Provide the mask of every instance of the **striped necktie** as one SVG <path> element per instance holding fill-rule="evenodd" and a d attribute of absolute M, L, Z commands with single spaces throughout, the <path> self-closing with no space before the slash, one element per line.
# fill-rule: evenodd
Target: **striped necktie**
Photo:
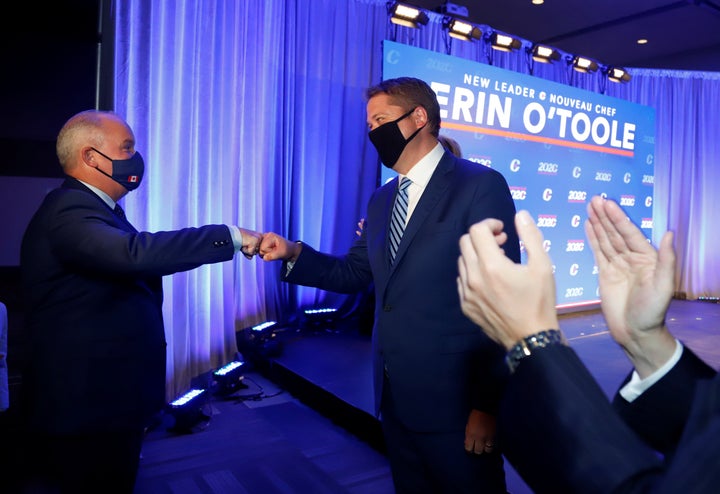
<path fill-rule="evenodd" d="M 408 186 L 412 183 L 410 179 L 406 177 L 402 177 L 400 181 L 399 188 L 395 201 L 392 213 L 389 234 L 389 251 L 391 263 L 394 261 L 397 250 L 405 228 L 406 220 L 408 209 Z"/>

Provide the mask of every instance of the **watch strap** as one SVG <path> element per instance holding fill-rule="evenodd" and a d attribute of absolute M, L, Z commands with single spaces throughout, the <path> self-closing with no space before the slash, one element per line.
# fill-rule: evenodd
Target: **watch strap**
<path fill-rule="evenodd" d="M 514 372 L 517 367 L 522 360 L 530 356 L 533 352 L 539 348 L 543 348 L 550 345 L 563 344 L 567 344 L 561 332 L 556 329 L 550 329 L 541 331 L 523 338 L 510 349 L 506 356 L 506 362 L 511 372 Z"/>

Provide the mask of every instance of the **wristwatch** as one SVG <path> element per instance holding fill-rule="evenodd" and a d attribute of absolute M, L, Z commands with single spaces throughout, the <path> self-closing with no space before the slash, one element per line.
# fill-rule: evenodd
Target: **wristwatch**
<path fill-rule="evenodd" d="M 566 344 L 565 340 L 561 332 L 555 329 L 541 331 L 523 338 L 510 349 L 506 356 L 506 361 L 511 373 L 515 371 L 520 362 L 531 355 L 534 350 L 556 344 Z"/>

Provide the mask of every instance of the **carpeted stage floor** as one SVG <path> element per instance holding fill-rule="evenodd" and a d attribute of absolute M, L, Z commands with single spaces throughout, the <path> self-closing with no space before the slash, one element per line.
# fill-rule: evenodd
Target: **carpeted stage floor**
<path fill-rule="evenodd" d="M 247 355 L 253 369 L 245 378 L 248 388 L 238 392 L 238 400 L 212 400 L 212 417 L 203 431 L 187 435 L 173 435 L 161 427 L 150 433 L 144 451 L 138 493 L 322 493 L 393 493 L 388 466 L 382 452 L 382 440 L 379 427 L 372 414 L 370 340 L 353 321 L 345 321 L 332 328 L 317 328 L 313 330 L 280 329 L 275 333 L 279 348 L 275 356 Z M 630 368 L 623 353 L 613 342 L 599 311 L 562 315 L 561 326 L 571 343 L 610 397 Z M 678 337 L 715 367 L 720 367 L 720 305 L 716 303 L 674 300 L 671 306 L 668 323 Z M 526 494 L 532 492 L 508 465 L 508 489 L 513 494 Z"/>
<path fill-rule="evenodd" d="M 393 490 L 388 465 L 384 456 L 379 425 L 372 413 L 370 337 L 358 328 L 357 321 L 346 320 L 333 327 L 318 327 L 313 330 L 282 329 L 276 332 L 277 352 L 269 356 L 246 348 L 242 358 L 247 362 L 244 382 L 248 387 L 228 397 L 212 396 L 203 409 L 211 419 L 191 433 L 179 434 L 167 430 L 172 421 L 169 415 L 149 432 L 144 446 L 136 494 L 234 494 L 253 493 L 342 494 L 391 494 Z M 569 340 L 610 397 L 630 368 L 623 353 L 612 341 L 599 311 L 562 315 L 561 326 Z M 680 339 L 716 368 L 720 367 L 720 303 L 673 300 L 667 323 Z M 509 465 L 507 469 L 508 489 L 513 494 L 532 493 Z M 0 415 L 0 425 L 8 426 L 7 418 Z M 4 443 L 4 456 L 13 457 Z"/>

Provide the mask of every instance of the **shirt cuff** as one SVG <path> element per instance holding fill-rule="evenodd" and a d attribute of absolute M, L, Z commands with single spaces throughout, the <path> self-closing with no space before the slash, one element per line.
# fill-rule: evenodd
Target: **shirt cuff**
<path fill-rule="evenodd" d="M 683 346 L 680 341 L 676 339 L 676 348 L 671 358 L 661 367 L 645 379 L 641 379 L 634 369 L 630 381 L 620 389 L 619 393 L 627 402 L 632 402 L 669 372 L 677 363 L 680 359 L 683 351 Z"/>
<path fill-rule="evenodd" d="M 235 252 L 241 251 L 243 245 L 243 241 L 242 234 L 239 228 L 235 225 L 227 225 L 230 231 L 231 236 L 233 243 Z"/>

